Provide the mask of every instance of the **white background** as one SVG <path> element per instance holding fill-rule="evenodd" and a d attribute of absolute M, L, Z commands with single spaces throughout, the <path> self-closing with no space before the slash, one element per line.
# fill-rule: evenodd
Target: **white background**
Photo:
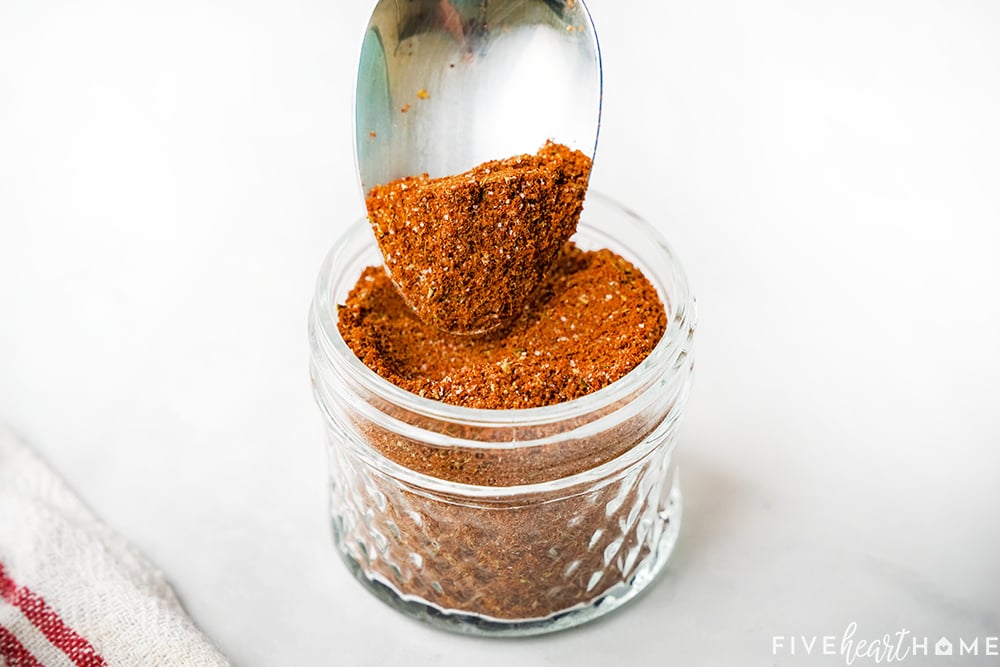
<path fill-rule="evenodd" d="M 300 0 L 0 0 L 0 417 L 30 442 L 100 515 L 161 566 L 201 628 L 239 665 L 669 665 L 806 664 L 807 658 L 771 654 L 772 635 L 839 634 L 854 620 L 861 638 L 898 631 L 971 638 L 1000 635 L 1000 3 L 991 0 L 590 1 L 605 57 L 604 120 L 592 184 L 658 224 L 685 261 L 699 302 L 698 377 L 679 451 L 686 495 L 685 528 L 666 576 L 628 609 L 580 630 L 528 641 L 483 641 L 447 635 L 402 618 L 362 591 L 333 555 L 327 522 L 321 422 L 309 392 L 305 322 L 315 274 L 330 243 L 364 210 L 353 169 L 351 90 L 369 3 Z"/>

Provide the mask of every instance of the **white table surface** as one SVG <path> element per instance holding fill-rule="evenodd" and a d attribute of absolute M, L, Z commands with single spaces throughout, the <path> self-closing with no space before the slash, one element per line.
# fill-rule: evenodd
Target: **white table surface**
<path fill-rule="evenodd" d="M 1000 4 L 989 1 L 591 1 L 605 64 L 604 120 L 592 184 L 659 224 L 685 261 L 699 301 L 698 376 L 679 451 L 687 503 L 681 542 L 665 577 L 628 609 L 583 629 L 528 641 L 487 641 L 448 635 L 409 621 L 365 593 L 334 556 L 326 518 L 325 451 L 307 376 L 306 314 L 316 271 L 329 245 L 364 209 L 353 174 L 351 89 L 369 3 L 260 0 L 94 0 L 84 3 L 0 0 L 0 418 L 28 440 L 101 516 L 162 567 L 200 628 L 238 665 L 703 665 L 844 664 L 844 658 L 773 654 L 773 636 L 839 636 L 855 621 L 858 639 L 898 632 L 970 639 L 1000 635 Z M 997 664 L 985 655 L 948 664 Z"/>

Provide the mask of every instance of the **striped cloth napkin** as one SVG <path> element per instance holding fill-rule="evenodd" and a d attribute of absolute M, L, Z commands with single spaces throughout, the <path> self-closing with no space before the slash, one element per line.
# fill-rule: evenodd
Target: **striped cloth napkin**
<path fill-rule="evenodd" d="M 158 571 L 91 512 L 39 458 L 0 424 L 0 667 L 217 666 L 229 665 L 193 624 Z"/>

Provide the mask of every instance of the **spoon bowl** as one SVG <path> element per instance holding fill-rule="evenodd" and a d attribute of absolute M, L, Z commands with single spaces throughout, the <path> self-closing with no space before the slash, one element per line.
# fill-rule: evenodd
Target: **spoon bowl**
<path fill-rule="evenodd" d="M 363 191 L 402 177 L 424 174 L 434 177 L 458 174 L 486 161 L 535 151 L 550 139 L 593 157 L 599 132 L 602 88 L 600 52 L 593 23 L 583 0 L 378 0 L 363 39 L 356 90 L 356 162 Z"/>

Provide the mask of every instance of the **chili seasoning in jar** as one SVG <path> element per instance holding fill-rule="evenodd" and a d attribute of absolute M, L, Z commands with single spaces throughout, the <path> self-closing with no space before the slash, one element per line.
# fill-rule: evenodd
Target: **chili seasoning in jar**
<path fill-rule="evenodd" d="M 672 455 L 692 376 L 695 305 L 680 263 L 652 226 L 610 200 L 590 192 L 577 232 L 523 314 L 505 332 L 473 341 L 428 329 L 394 297 L 367 219 L 356 222 L 330 252 L 320 272 L 309 320 L 313 390 L 325 419 L 329 449 L 332 521 L 337 551 L 357 579 L 381 599 L 405 613 L 458 632 L 486 635 L 533 635 L 574 626 L 621 606 L 648 585 L 667 562 L 677 537 L 681 513 L 680 493 Z"/>

